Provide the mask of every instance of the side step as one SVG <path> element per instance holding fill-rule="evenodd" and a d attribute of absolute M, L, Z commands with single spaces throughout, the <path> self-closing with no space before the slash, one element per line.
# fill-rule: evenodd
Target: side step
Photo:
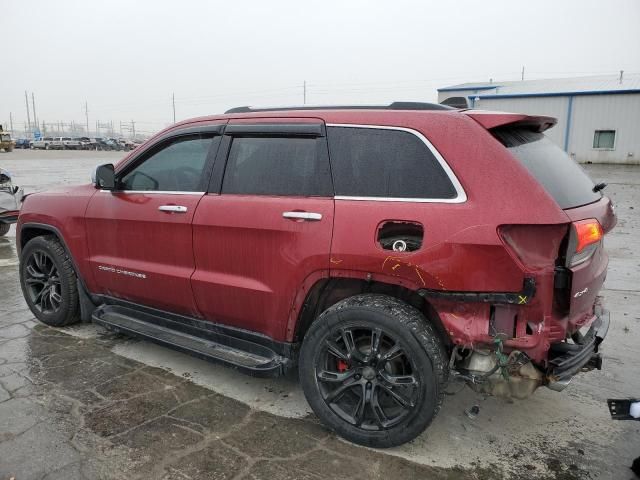
<path fill-rule="evenodd" d="M 194 356 L 202 359 L 227 365 L 250 375 L 264 377 L 272 377 L 284 374 L 291 362 L 267 347 L 247 340 L 202 328 L 193 325 L 150 313 L 118 305 L 102 305 L 93 312 L 92 321 L 112 331 L 145 339 Z"/>

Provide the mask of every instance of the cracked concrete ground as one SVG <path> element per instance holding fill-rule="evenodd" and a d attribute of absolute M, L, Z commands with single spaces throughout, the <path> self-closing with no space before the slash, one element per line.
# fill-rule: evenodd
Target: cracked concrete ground
<path fill-rule="evenodd" d="M 414 442 L 383 452 L 350 445 L 324 429 L 310 412 L 295 379 L 258 380 L 145 342 L 114 335 L 94 325 L 82 325 L 56 330 L 37 323 L 23 301 L 18 282 L 14 231 L 0 241 L 0 479 L 185 479 L 386 478 L 467 479 L 528 478 L 555 479 L 601 478 L 626 479 L 634 477 L 628 468 L 640 452 L 640 422 L 611 422 L 604 400 L 640 395 L 640 352 L 640 296 L 638 289 L 640 258 L 640 167 L 588 166 L 592 178 L 610 183 L 607 192 L 617 204 L 619 225 L 606 241 L 612 260 L 604 294 L 612 315 L 612 326 L 605 344 L 605 370 L 582 375 L 561 394 L 541 388 L 530 400 L 512 402 L 481 397 L 466 389 L 447 397 L 444 408 L 429 429 Z M 0 157 L 2 167 L 14 172 L 18 183 L 33 191 L 58 183 L 85 182 L 92 165 L 116 159 L 118 154 L 95 152 L 15 152 Z M 473 421 L 462 412 L 475 403 L 480 404 L 480 415 Z"/>

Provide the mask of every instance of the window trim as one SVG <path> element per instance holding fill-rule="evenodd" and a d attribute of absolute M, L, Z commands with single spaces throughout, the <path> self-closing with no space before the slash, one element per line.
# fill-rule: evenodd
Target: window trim
<path fill-rule="evenodd" d="M 149 190 L 100 190 L 101 193 L 118 194 L 152 194 L 175 195 L 193 195 L 202 196 L 207 192 L 181 191 L 171 191 Z"/>
<path fill-rule="evenodd" d="M 598 128 L 594 130 L 594 135 L 592 143 L 592 150 L 601 151 L 615 151 L 617 142 L 617 129 L 607 128 Z M 594 147 L 597 132 L 614 132 L 614 141 L 612 147 Z"/>
<path fill-rule="evenodd" d="M 374 129 L 403 131 L 412 134 L 424 143 L 438 162 L 451 182 L 456 192 L 456 197 L 447 199 L 439 198 L 414 198 L 392 197 L 351 196 L 339 195 L 334 196 L 335 200 L 375 201 L 390 202 L 431 203 L 465 203 L 468 198 L 466 193 L 462 185 L 453 171 L 439 152 L 427 138 L 420 132 L 411 128 L 395 126 L 372 125 L 360 124 L 326 123 L 326 127 L 333 127 Z"/>
<path fill-rule="evenodd" d="M 159 145 L 183 136 L 198 135 L 211 135 L 215 138 L 223 135 L 227 123 L 219 123 L 199 126 L 187 125 L 183 128 L 175 129 L 160 135 L 143 144 L 143 150 L 136 149 L 133 154 L 125 162 L 121 162 L 116 165 L 115 172 L 116 178 L 120 175 L 125 174 L 131 169 L 143 162 L 147 158 L 147 154 L 158 147 Z"/>

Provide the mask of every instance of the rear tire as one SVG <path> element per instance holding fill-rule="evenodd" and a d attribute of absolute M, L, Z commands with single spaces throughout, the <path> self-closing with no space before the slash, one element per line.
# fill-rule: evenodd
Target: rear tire
<path fill-rule="evenodd" d="M 1 223 L 3 224 L 0 224 L 0 236 L 4 236 L 5 235 L 9 232 L 10 228 L 10 224 L 5 223 Z"/>
<path fill-rule="evenodd" d="M 308 402 L 316 414 L 324 424 L 346 439 L 361 445 L 380 448 L 393 447 L 412 440 L 425 430 L 441 408 L 448 375 L 448 367 L 445 350 L 435 330 L 419 310 L 393 297 L 377 294 L 362 294 L 341 301 L 324 312 L 311 326 L 304 339 L 300 356 L 299 374 L 302 387 Z"/>
<path fill-rule="evenodd" d="M 58 239 L 54 236 L 40 236 L 30 240 L 22 250 L 20 257 L 20 282 L 24 297 L 30 309 L 37 319 L 50 326 L 59 327 L 76 323 L 79 319 L 79 301 L 76 276 L 71 259 Z"/>

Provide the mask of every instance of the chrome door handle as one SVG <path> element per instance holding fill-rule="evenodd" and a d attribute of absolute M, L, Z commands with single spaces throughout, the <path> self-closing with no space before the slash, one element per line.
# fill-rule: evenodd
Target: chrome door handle
<path fill-rule="evenodd" d="M 283 218 L 294 219 L 309 221 L 318 221 L 322 219 L 322 214 L 318 213 L 310 212 L 292 211 L 288 211 L 282 213 Z"/>
<path fill-rule="evenodd" d="M 158 210 L 163 212 L 174 213 L 186 213 L 187 211 L 187 207 L 183 206 L 173 205 L 163 205 L 158 207 Z"/>

